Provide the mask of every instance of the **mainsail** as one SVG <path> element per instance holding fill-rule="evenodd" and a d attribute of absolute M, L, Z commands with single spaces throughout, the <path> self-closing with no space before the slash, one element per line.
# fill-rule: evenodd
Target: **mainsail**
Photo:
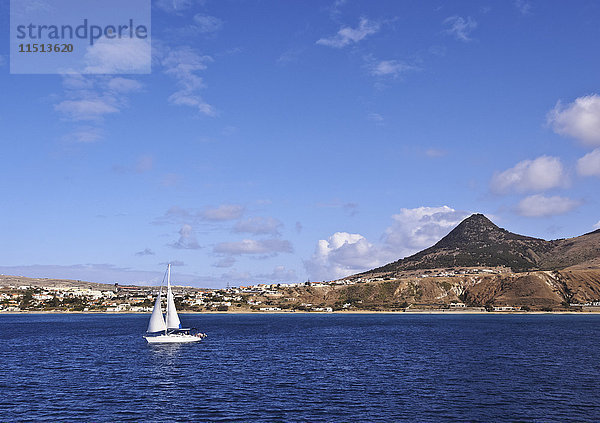
<path fill-rule="evenodd" d="M 171 290 L 170 281 L 170 263 L 168 266 L 167 291 L 167 297 L 166 320 L 166 325 L 168 329 L 181 329 L 181 324 L 175 307 L 174 298 Z"/>
<path fill-rule="evenodd" d="M 147 332 L 151 333 L 163 331 L 166 331 L 167 328 L 163 316 L 161 306 L 161 292 L 160 290 L 154 305 L 154 306 L 148 327 Z"/>
<path fill-rule="evenodd" d="M 149 344 L 162 343 L 184 343 L 197 342 L 206 337 L 206 334 L 198 333 L 191 333 L 192 329 L 182 329 L 181 324 L 175 306 L 175 302 L 170 283 L 170 264 L 168 264 L 167 295 L 166 322 L 162 314 L 161 305 L 162 283 L 152 313 L 148 327 L 147 334 L 143 336 Z"/>

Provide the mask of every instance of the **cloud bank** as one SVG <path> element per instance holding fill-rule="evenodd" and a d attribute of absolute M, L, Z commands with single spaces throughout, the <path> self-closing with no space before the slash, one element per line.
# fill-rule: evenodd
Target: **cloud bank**
<path fill-rule="evenodd" d="M 564 214 L 576 208 L 581 204 L 579 201 L 570 199 L 570 198 L 558 196 L 545 196 L 541 194 L 536 194 L 527 197 L 520 201 L 517 207 L 518 214 L 528 217 L 541 217 L 559 215 Z"/>
<path fill-rule="evenodd" d="M 335 48 L 342 48 L 351 44 L 357 43 L 370 35 L 377 33 L 380 28 L 380 24 L 363 17 L 360 20 L 357 28 L 343 27 L 333 36 L 326 38 L 322 38 L 317 41 L 316 44 L 322 45 Z"/>
<path fill-rule="evenodd" d="M 471 40 L 470 36 L 471 32 L 475 30 L 478 26 L 477 22 L 470 17 L 464 18 L 460 16 L 452 16 L 445 19 L 443 23 L 446 28 L 445 32 L 450 35 L 454 36 L 458 40 L 466 42 Z"/>
<path fill-rule="evenodd" d="M 491 183 L 491 187 L 492 191 L 498 194 L 506 194 L 512 192 L 524 193 L 525 192 L 538 192 L 547 190 L 553 188 L 564 186 L 566 179 L 566 172 L 559 158 L 548 156 L 542 156 L 532 160 L 525 160 L 520 162 L 512 168 L 502 172 L 494 174 Z"/>
<path fill-rule="evenodd" d="M 311 258 L 304 261 L 304 265 L 309 275 L 312 280 L 327 280 L 336 279 L 373 268 L 407 256 L 432 245 L 444 236 L 470 213 L 455 210 L 447 206 L 441 207 L 421 207 L 410 209 L 402 208 L 399 213 L 392 216 L 393 223 L 385 230 L 379 243 L 370 242 L 367 238 L 360 234 L 344 232 L 337 232 L 326 239 L 319 240 Z"/>
<path fill-rule="evenodd" d="M 600 148 L 598 148 L 587 154 L 578 160 L 577 165 L 577 171 L 580 175 L 585 176 L 600 176 Z"/>
<path fill-rule="evenodd" d="M 594 147 L 600 146 L 600 96 L 595 94 L 590 95 L 577 98 L 574 102 L 564 105 L 559 101 L 551 112 L 547 115 L 547 122 L 557 134 L 568 136 L 580 140 L 583 144 Z"/>

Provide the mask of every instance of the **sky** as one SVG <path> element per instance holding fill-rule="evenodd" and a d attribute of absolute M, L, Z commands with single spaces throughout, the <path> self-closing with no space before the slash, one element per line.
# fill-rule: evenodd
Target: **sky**
<path fill-rule="evenodd" d="M 547 239 L 571 238 L 600 228 L 599 186 L 600 180 L 600 3 L 593 1 L 382 1 L 156 0 L 152 2 L 151 74 L 123 73 L 124 67 L 109 74 L 11 75 L 7 29 L 0 36 L 0 133 L 3 159 L 0 168 L 0 273 L 38 277 L 55 277 L 114 283 L 159 284 L 167 261 L 173 264 L 173 282 L 201 287 L 330 280 L 382 265 L 431 246 L 471 213 L 482 213 L 511 232 Z M 0 26 L 9 26 L 9 1 L 0 0 Z"/>

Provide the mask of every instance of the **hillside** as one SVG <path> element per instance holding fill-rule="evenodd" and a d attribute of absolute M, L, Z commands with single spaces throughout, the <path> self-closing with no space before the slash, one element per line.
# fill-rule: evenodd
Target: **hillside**
<path fill-rule="evenodd" d="M 299 303 L 311 303 L 322 307 L 330 306 L 337 310 L 349 304 L 347 309 L 378 310 L 403 310 L 407 308 L 444 309 L 449 307 L 451 303 L 462 303 L 474 307 L 504 306 L 523 307 L 530 310 L 577 310 L 579 307 L 569 307 L 570 304 L 581 304 L 600 302 L 600 270 L 563 270 L 561 271 L 542 271 L 515 273 L 464 275 L 447 277 L 433 276 L 407 277 L 349 285 L 321 287 L 300 287 L 286 290 L 285 296 L 293 298 Z"/>
<path fill-rule="evenodd" d="M 554 247 L 547 253 L 543 255 L 540 260 L 540 268 L 545 269 L 562 269 L 566 268 L 581 269 L 600 269 L 600 229 L 596 231 L 574 238 L 553 241 Z"/>
<path fill-rule="evenodd" d="M 594 304 L 600 303 L 600 229 L 574 238 L 549 241 L 516 234 L 499 227 L 481 214 L 474 214 L 466 219 L 433 246 L 413 255 L 376 269 L 329 284 L 288 286 L 231 293 L 240 296 L 237 307 L 272 308 L 284 310 L 306 310 L 330 308 L 334 310 L 372 310 L 447 309 L 457 304 L 476 307 L 509 306 L 535 310 L 599 310 Z M 0 286 L 38 286 L 87 287 L 97 289 L 113 289 L 113 286 L 79 281 L 52 279 L 39 279 L 0 275 Z M 584 306 L 570 306 L 573 304 L 587 304 Z"/>
<path fill-rule="evenodd" d="M 100 290 L 113 290 L 115 285 L 108 284 L 89 282 L 79 280 L 44 278 L 34 278 L 22 276 L 0 275 L 0 286 L 14 286 L 51 287 L 61 287 L 82 288 L 86 288 Z"/>
<path fill-rule="evenodd" d="M 373 274 L 394 275 L 407 271 L 430 269 L 466 267 L 502 267 L 509 268 L 514 272 L 537 270 L 555 270 L 575 266 L 579 268 L 599 268 L 600 260 L 600 230 L 574 238 L 549 241 L 513 233 L 497 226 L 482 214 L 474 214 L 463 221 L 447 235 L 434 245 L 411 256 L 361 274 L 362 276 Z"/>

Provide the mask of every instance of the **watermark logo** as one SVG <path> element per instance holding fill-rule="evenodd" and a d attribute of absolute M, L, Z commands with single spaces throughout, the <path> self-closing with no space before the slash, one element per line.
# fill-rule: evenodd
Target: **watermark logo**
<path fill-rule="evenodd" d="M 104 0 L 100 2 L 96 0 L 11 0 L 10 19 L 10 72 L 14 74 L 136 74 L 151 73 L 151 7 L 150 0 Z"/>

